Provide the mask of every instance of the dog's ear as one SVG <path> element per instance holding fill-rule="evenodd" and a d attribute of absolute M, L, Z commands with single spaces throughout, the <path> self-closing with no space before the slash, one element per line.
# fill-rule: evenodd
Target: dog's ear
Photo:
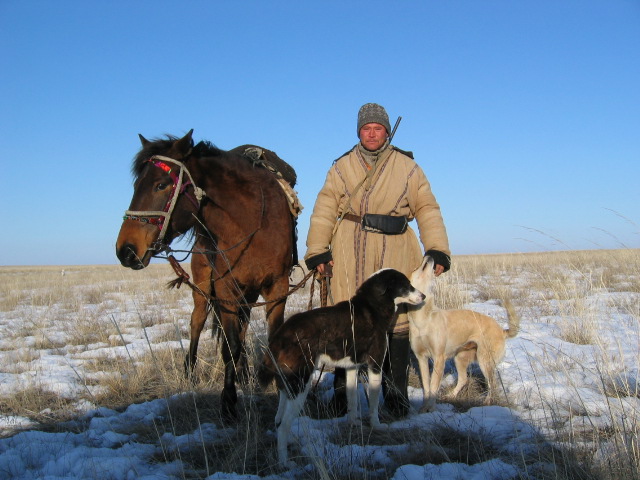
<path fill-rule="evenodd" d="M 386 295 L 389 287 L 386 283 L 377 283 L 373 285 L 373 292 L 375 296 L 380 297 L 381 297 Z"/>
<path fill-rule="evenodd" d="M 433 269 L 434 259 L 430 255 L 426 254 L 425 255 L 421 266 L 422 270 L 424 270 L 428 268 Z"/>

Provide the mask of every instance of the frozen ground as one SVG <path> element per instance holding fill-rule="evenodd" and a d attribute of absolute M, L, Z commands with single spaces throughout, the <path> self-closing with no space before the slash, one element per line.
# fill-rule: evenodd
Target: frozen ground
<path fill-rule="evenodd" d="M 507 353 L 499 369 L 504 394 L 498 405 L 461 407 L 442 398 L 435 413 L 418 414 L 422 391 L 416 387 L 409 388 L 414 409 L 407 419 L 388 424 L 388 435 L 374 436 L 365 427 L 345 439 L 346 419 L 316 418 L 303 415 L 294 424 L 291 451 L 298 467 L 282 472 L 269 468 L 261 475 L 209 470 L 208 466 L 185 461 L 180 452 L 227 444 L 234 438 L 234 429 L 206 420 L 191 431 L 142 435 L 139 429 L 156 430 L 158 422 L 165 422 L 171 402 L 195 403 L 194 393 L 187 390 L 115 410 L 95 404 L 92 400 L 102 387 L 100 380 L 123 372 L 89 369 L 90 363 L 110 358 L 133 362 L 152 353 L 173 349 L 180 358 L 185 344 L 171 336 L 176 333 L 186 338 L 191 303 L 187 292 L 142 297 L 135 284 L 118 276 L 96 288 L 93 277 L 84 276 L 82 267 L 70 267 L 65 273 L 45 274 L 79 301 L 71 307 L 68 297 L 59 305 L 54 294 L 47 300 L 33 301 L 44 293 L 36 289 L 11 302 L 6 289 L 0 314 L 0 399 L 30 389 L 37 394 L 48 392 L 65 399 L 75 415 L 55 427 L 41 428 L 42 410 L 35 415 L 0 412 L 0 477 L 19 479 L 100 479 L 105 480 L 197 478 L 218 479 L 288 478 L 320 478 L 319 469 L 331 472 L 326 478 L 391 478 L 398 480 L 441 478 L 487 479 L 554 478 L 554 457 L 540 454 L 571 443 L 597 462 L 620 453 L 637 433 L 640 408 L 638 380 L 640 334 L 638 324 L 639 292 L 609 289 L 589 286 L 576 297 L 535 288 L 524 271 L 509 281 L 522 322 L 519 335 L 508 342 Z M 432 433 L 445 430 L 451 438 L 467 438 L 483 448 L 484 454 L 475 459 L 460 460 Z M 482 298 L 472 282 L 462 286 L 471 300 L 465 307 L 493 316 L 504 326 L 507 315 L 495 298 Z M 417 449 L 438 462 L 397 464 L 397 458 L 412 458 L 410 452 Z M 82 337 L 91 340 L 84 344 L 76 338 L 88 322 L 88 330 L 110 329 L 113 333 L 105 340 L 88 332 Z M 330 396 L 331 374 L 325 374 L 318 384 L 318 398 Z M 288 312 L 305 309 L 308 297 L 301 293 L 289 302 Z M 275 461 L 273 428 L 257 433 L 273 452 L 270 457 Z M 254 334 L 264 331 L 263 313 L 257 312 L 251 322 Z M 20 271 L 1 271 L 4 282 L 20 278 Z M 444 386 L 455 384 L 455 371 L 448 370 Z M 482 278 L 477 284 L 497 283 L 495 278 Z M 204 333 L 203 342 L 211 342 L 210 334 Z"/>

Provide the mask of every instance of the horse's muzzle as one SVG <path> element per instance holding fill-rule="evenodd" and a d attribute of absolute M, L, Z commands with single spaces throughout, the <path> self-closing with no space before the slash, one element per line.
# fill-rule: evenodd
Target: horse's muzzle
<path fill-rule="evenodd" d="M 116 254 L 121 263 L 125 267 L 130 268 L 134 270 L 138 270 L 145 267 L 144 259 L 139 256 L 134 245 L 130 244 L 124 244 L 121 248 L 116 250 Z"/>

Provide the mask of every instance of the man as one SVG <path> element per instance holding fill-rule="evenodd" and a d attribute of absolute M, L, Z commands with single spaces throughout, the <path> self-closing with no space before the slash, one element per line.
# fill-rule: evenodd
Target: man
<path fill-rule="evenodd" d="M 332 165 L 316 201 L 310 222 L 305 259 L 307 267 L 331 276 L 331 291 L 334 303 L 351 298 L 359 286 L 372 274 L 382 268 L 395 268 L 408 276 L 421 263 L 423 251 L 413 230 L 406 223 L 416 218 L 423 248 L 435 261 L 435 272 L 437 276 L 450 269 L 450 254 L 447 235 L 440 209 L 424 173 L 414 160 L 412 154 L 390 145 L 389 138 L 391 131 L 388 115 L 383 107 L 374 103 L 367 103 L 358 111 L 357 132 L 360 142 Z M 407 313 L 399 310 L 398 318 L 389 337 L 389 352 L 384 369 L 385 376 L 383 386 L 385 407 L 394 417 L 404 417 L 408 411 L 407 388 L 410 345 Z M 344 393 L 344 371 L 337 370 L 334 385 L 336 407 L 340 413 L 346 404 Z"/>

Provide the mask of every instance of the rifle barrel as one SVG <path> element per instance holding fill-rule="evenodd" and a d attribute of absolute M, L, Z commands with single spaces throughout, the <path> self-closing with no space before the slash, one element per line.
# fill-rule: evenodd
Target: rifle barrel
<path fill-rule="evenodd" d="M 389 142 L 390 144 L 392 140 L 400 123 L 403 117 L 399 116 L 396 121 L 389 138 Z"/>

